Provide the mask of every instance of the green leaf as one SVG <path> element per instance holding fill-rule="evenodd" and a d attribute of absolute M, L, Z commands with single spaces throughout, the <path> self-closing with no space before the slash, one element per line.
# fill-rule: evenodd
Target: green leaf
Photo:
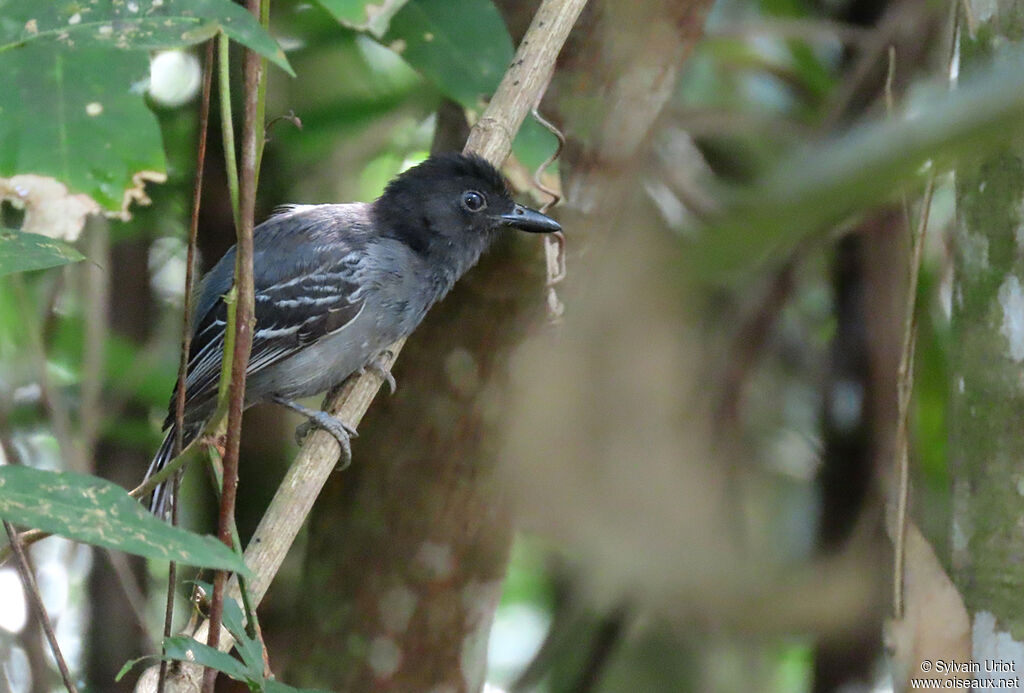
<path fill-rule="evenodd" d="M 250 638 L 244 627 L 245 618 L 242 609 L 237 600 L 228 598 L 224 602 L 224 609 L 222 615 L 224 625 L 232 635 L 244 666 L 244 678 L 225 670 L 214 664 L 209 665 L 241 681 L 246 681 L 265 693 L 331 693 L 328 691 L 319 691 L 311 689 L 297 689 L 272 679 L 263 679 L 265 664 L 263 658 L 263 647 L 258 640 Z M 200 587 L 207 595 L 212 594 L 213 586 L 208 583 L 199 580 L 190 582 Z M 239 662 L 232 658 L 232 668 Z"/>
<path fill-rule="evenodd" d="M 261 645 L 256 641 L 249 638 L 241 626 L 242 614 L 238 603 L 231 598 L 224 601 L 224 624 L 234 637 L 244 661 L 240 661 L 231 655 L 212 648 L 187 636 L 175 636 L 165 640 L 165 657 L 172 660 L 194 662 L 215 669 L 238 681 L 246 683 L 251 689 L 268 693 L 331 693 L 312 689 L 298 689 L 271 679 L 263 679 L 264 664 Z"/>
<path fill-rule="evenodd" d="M 0 466 L 0 518 L 18 525 L 36 528 L 78 541 L 155 559 L 171 560 L 188 565 L 230 570 L 246 575 L 250 574 L 241 557 L 213 537 L 200 535 L 169 525 L 148 512 L 122 488 L 101 478 L 77 473 L 47 471 L 21 466 Z"/>
<path fill-rule="evenodd" d="M 158 121 L 135 89 L 148 75 L 148 59 L 144 53 L 89 47 L 68 51 L 51 42 L 33 42 L 18 49 L 0 53 L 0 73 L 5 81 L 0 93 L 0 177 L 29 173 L 52 177 L 66 184 L 73 192 L 84 193 L 110 211 L 120 211 L 128 205 L 130 191 L 140 190 L 143 179 L 164 180 L 165 163 Z"/>
<path fill-rule="evenodd" d="M 174 636 L 164 640 L 165 658 L 172 660 L 187 662 L 194 662 L 221 672 L 238 681 L 249 683 L 256 683 L 262 680 L 262 670 L 254 676 L 252 672 L 246 668 L 244 664 L 227 653 L 215 649 L 188 636 Z"/>
<path fill-rule="evenodd" d="M 251 671 L 255 671 L 261 676 L 264 669 L 263 654 L 263 648 L 258 641 L 250 637 L 245 628 L 245 617 L 241 607 L 235 599 L 225 598 L 222 618 L 225 626 L 235 639 L 237 649 L 244 663 Z M 212 586 L 209 593 L 212 593 Z"/>
<path fill-rule="evenodd" d="M 0 53 L 36 43 L 55 43 L 63 48 L 78 47 L 96 47 L 147 50 L 181 47 L 201 42 L 222 31 L 235 41 L 262 55 L 295 76 L 281 48 L 246 9 L 228 0 L 73 0 L 66 2 L 41 2 L 37 0 L 0 0 Z"/>
<path fill-rule="evenodd" d="M 119 671 L 115 677 L 115 682 L 118 682 L 138 664 L 146 660 L 153 659 L 158 660 L 161 658 L 156 655 L 146 655 L 144 656 L 128 660 Z"/>
<path fill-rule="evenodd" d="M 367 31 L 379 38 L 386 32 L 392 17 L 410 0 L 317 0 L 321 5 L 343 25 L 358 31 Z"/>
<path fill-rule="evenodd" d="M 388 31 L 381 41 L 400 55 L 415 69 L 436 85 L 443 94 L 467 108 L 477 110 L 495 90 L 514 56 L 514 46 L 502 18 L 491 0 L 411 0 L 392 18 Z M 528 116 L 514 142 L 514 150 L 518 158 L 531 169 L 540 165 L 557 147 L 556 138 Z"/>
<path fill-rule="evenodd" d="M 477 108 L 496 88 L 514 53 L 511 40 L 499 13 L 490 0 L 463 0 L 459 2 L 448 0 L 412 0 L 394 16 L 383 42 L 397 52 L 413 67 L 437 85 L 444 94 L 470 108 Z"/>
<path fill-rule="evenodd" d="M 18 272 L 48 268 L 81 261 L 85 257 L 71 246 L 46 236 L 0 228 L 0 276 Z"/>

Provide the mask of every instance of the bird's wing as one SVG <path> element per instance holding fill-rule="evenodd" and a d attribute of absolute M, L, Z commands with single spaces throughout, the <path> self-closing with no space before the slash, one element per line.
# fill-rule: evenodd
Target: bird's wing
<path fill-rule="evenodd" d="M 361 254 L 354 236 L 335 236 L 330 244 L 310 235 L 303 227 L 284 237 L 275 235 L 280 217 L 272 217 L 264 225 L 262 243 L 257 243 L 255 261 L 255 326 L 248 370 L 249 376 L 293 354 L 348 325 L 362 310 L 363 302 L 359 279 Z M 208 402 L 216 396 L 222 363 L 227 312 L 223 296 L 231 286 L 234 255 L 232 248 L 204 280 L 199 300 L 186 378 L 186 404 L 192 407 Z M 314 214 L 303 213 L 301 222 L 309 222 L 309 228 L 322 228 Z"/>
<path fill-rule="evenodd" d="M 315 273 L 301 276 L 257 290 L 255 294 L 255 313 L 256 323 L 247 374 L 252 374 L 292 355 L 323 337 L 342 329 L 358 315 L 363 305 L 357 293 L 358 287 L 347 279 L 351 277 L 351 271 L 328 266 Z M 204 400 L 215 395 L 220 375 L 227 317 L 227 306 L 221 298 L 212 306 L 197 326 L 186 377 L 186 403 Z"/>

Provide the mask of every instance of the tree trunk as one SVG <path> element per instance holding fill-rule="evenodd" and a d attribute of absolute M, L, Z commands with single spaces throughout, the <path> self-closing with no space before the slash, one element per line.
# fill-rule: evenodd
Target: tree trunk
<path fill-rule="evenodd" d="M 501 428 L 500 403 L 507 357 L 523 332 L 544 308 L 535 244 L 519 237 L 494 249 L 429 316 L 409 341 L 396 367 L 397 393 L 376 403 L 354 443 L 354 467 L 329 480 L 311 517 L 300 624 L 295 633 L 292 652 L 304 653 L 291 662 L 290 681 L 347 691 L 410 690 L 480 691 L 484 682 L 489 631 L 500 595 L 512 539 L 511 520 L 494 474 L 493 431 Z M 465 141 L 465 123 L 460 109 L 441 108 L 436 149 Z"/>
<path fill-rule="evenodd" d="M 957 249 L 952 300 L 952 358 L 950 454 L 953 477 L 952 553 L 954 577 L 966 604 L 972 624 L 974 661 L 1015 659 L 1017 672 L 1004 674 L 1015 679 L 1024 668 L 1024 613 L 1020 599 L 1024 585 L 1024 497 L 1024 477 L 1020 468 L 1024 455 L 1024 435 L 1019 414 L 1024 406 L 1024 260 L 1021 252 L 1024 193 L 1024 147 L 1019 140 L 979 162 L 962 165 L 957 171 Z M 1020 43 L 1024 2 L 999 0 L 984 13 L 961 22 L 961 73 L 990 60 L 997 44 Z"/>

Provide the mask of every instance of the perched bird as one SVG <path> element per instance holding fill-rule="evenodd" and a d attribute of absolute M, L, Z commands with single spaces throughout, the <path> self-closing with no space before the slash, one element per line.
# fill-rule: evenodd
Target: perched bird
<path fill-rule="evenodd" d="M 504 226 L 531 232 L 560 231 L 558 222 L 514 202 L 502 174 L 484 159 L 473 155 L 446 154 L 432 157 L 394 178 L 375 202 L 287 206 L 254 230 L 255 329 L 247 376 L 245 405 L 271 401 L 305 415 L 311 425 L 329 430 L 349 456 L 348 437 L 354 433 L 326 412 L 308 409 L 294 400 L 323 392 L 370 365 L 396 340 L 413 332 L 430 309 L 478 259 Z M 194 310 L 194 331 L 187 368 L 183 440 L 186 445 L 200 434 L 215 410 L 228 312 L 223 297 L 232 286 L 236 252 L 233 246 L 202 280 Z M 164 440 L 150 465 L 147 479 L 170 460 L 176 432 L 173 395 Z M 167 509 L 167 487 L 155 489 L 150 508 L 161 516 Z"/>

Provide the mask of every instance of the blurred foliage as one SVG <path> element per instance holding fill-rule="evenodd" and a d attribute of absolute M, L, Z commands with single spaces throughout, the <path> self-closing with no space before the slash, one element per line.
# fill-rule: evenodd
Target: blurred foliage
<path fill-rule="evenodd" d="M 1024 102 L 1024 59 L 1001 62 L 987 71 L 974 74 L 971 81 L 916 105 L 915 112 L 907 117 L 865 123 L 830 143 L 794 154 L 765 173 L 754 186 L 737 194 L 723 219 L 714 221 L 692 267 L 696 270 L 710 268 L 710 277 L 737 277 L 767 259 L 787 256 L 802 239 L 835 225 L 917 183 L 922 186 L 929 170 L 947 170 L 964 157 L 978 157 L 1014 136 L 1021 124 Z"/>
<path fill-rule="evenodd" d="M 409 0 L 319 0 L 321 4 L 343 25 L 358 31 L 369 31 L 375 36 L 380 37 L 386 32 L 391 19 Z"/>

